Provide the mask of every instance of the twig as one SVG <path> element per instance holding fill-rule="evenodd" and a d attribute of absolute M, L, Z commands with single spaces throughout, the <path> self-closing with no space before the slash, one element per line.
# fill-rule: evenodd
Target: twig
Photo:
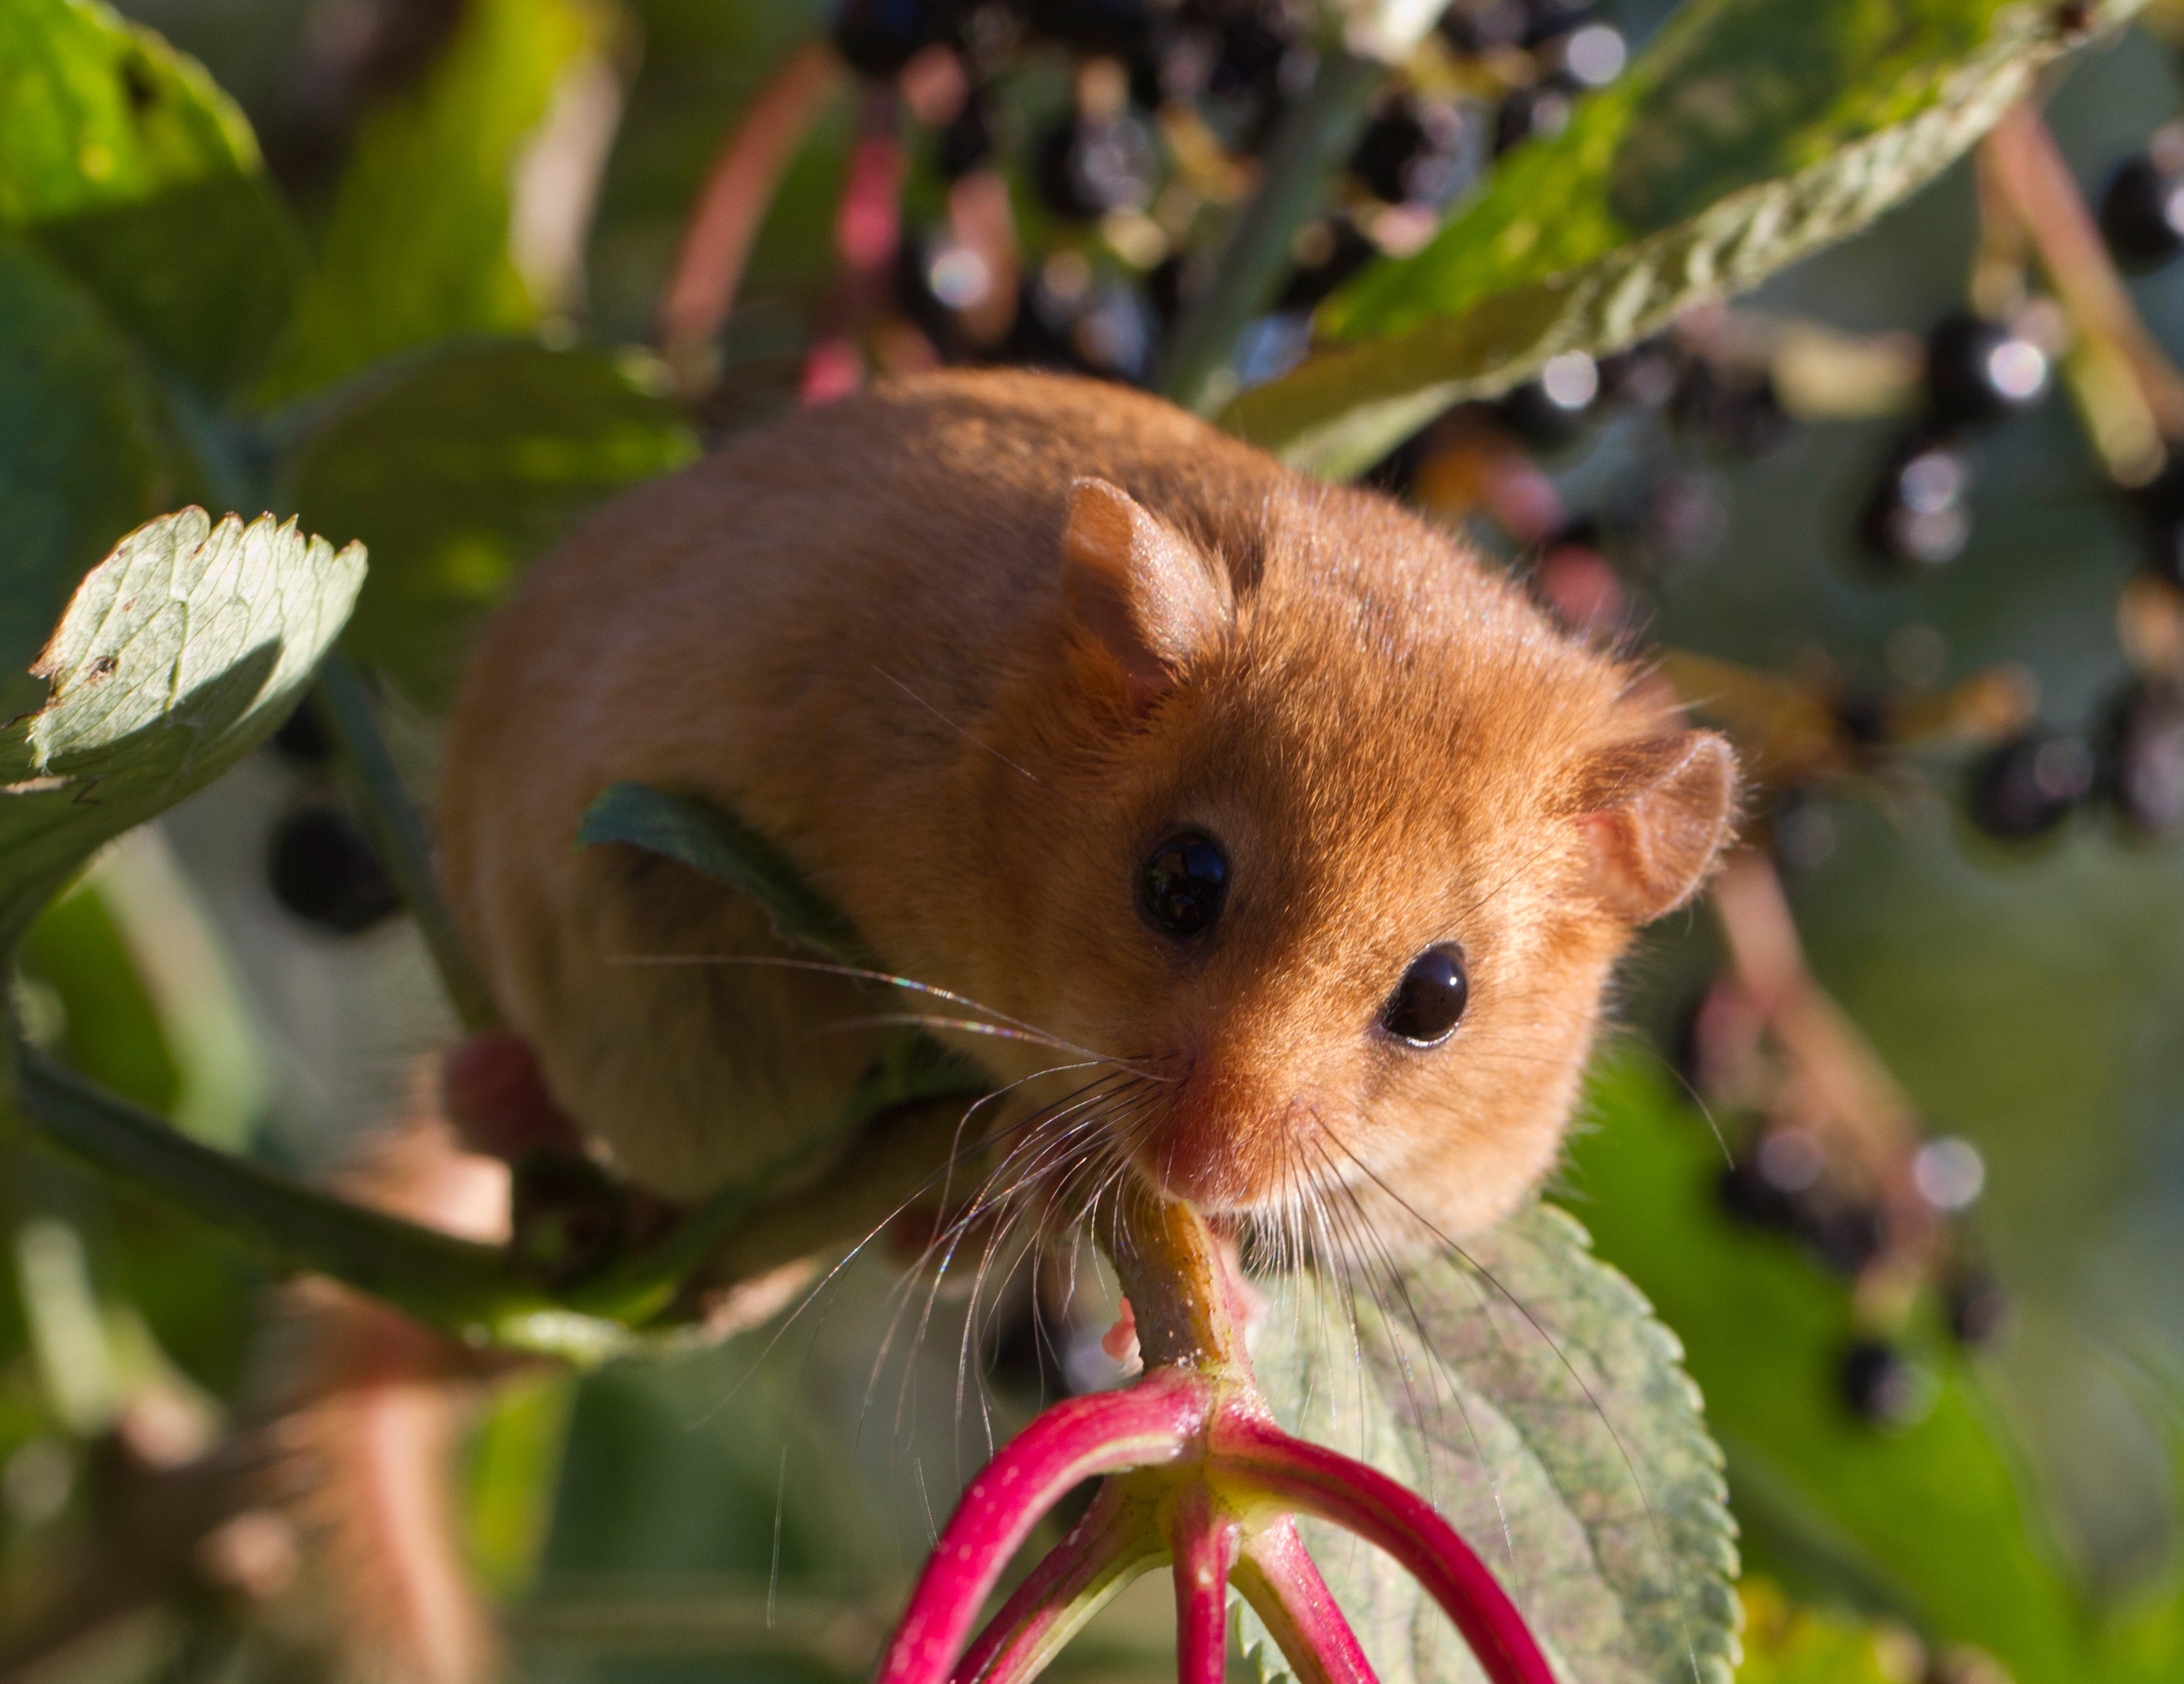
<path fill-rule="evenodd" d="M 417 924 L 458 1019 L 473 1034 L 498 1026 L 498 1013 L 489 990 L 469 959 L 434 875 L 430 839 L 381 731 L 372 701 L 360 673 L 337 648 L 326 655 L 320 669 L 313 696 L 335 741 L 367 832 Z"/>
<path fill-rule="evenodd" d="M 1269 151 L 1260 187 L 1232 228 L 1206 291 L 1188 309 L 1163 359 L 1159 384 L 1169 398 L 1202 414 L 1212 413 L 1234 395 L 1233 382 L 1222 377 L 1239 334 L 1247 321 L 1264 309 L 1290 263 L 1291 238 L 1324 203 L 1327 179 L 1355 142 L 1370 98 L 1388 75 L 1388 66 L 1379 59 L 1331 47 L 1323 55 L 1309 91 L 1284 118 Z"/>
<path fill-rule="evenodd" d="M 2184 441 L 2184 379 L 2148 331 L 2110 258 L 2098 227 L 2037 108 L 2025 103 L 2007 112 L 1982 142 L 1994 187 L 2026 230 L 2064 304 L 2081 332 L 2109 343 L 2126 360 L 2163 436 L 2171 442 Z"/>
<path fill-rule="evenodd" d="M 724 142 L 701 189 L 660 303 L 658 330 L 663 354 L 681 385 L 693 385 L 689 369 L 729 315 L 747 259 L 783 173 L 820 109 L 841 83 L 844 67 L 827 42 L 815 39 L 798 50 L 770 76 Z"/>

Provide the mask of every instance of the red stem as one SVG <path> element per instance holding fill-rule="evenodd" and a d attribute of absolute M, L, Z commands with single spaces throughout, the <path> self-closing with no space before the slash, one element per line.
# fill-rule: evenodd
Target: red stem
<path fill-rule="evenodd" d="M 1555 1684 L 1554 1674 L 1517 1609 L 1493 1575 L 1457 1533 L 1424 1499 L 1367 1464 L 1290 1436 L 1264 1419 L 1236 1414 L 1218 1422 L 1217 1454 L 1223 1473 L 1240 1476 L 1288 1507 L 1319 1516 L 1351 1531 L 1390 1555 L 1424 1587 L 1455 1623 L 1493 1684 Z"/>
<path fill-rule="evenodd" d="M 1258 1615 L 1301 1684 L 1379 1684 L 1362 1648 L 1306 1549 L 1292 1520 L 1284 1517 L 1247 1542 L 1234 1575 L 1235 1584 Z"/>
<path fill-rule="evenodd" d="M 1227 1581 L 1236 1559 L 1240 1531 L 1239 1521 L 1219 1508 L 1203 1483 L 1179 1492 L 1170 1525 L 1177 1615 L 1178 1684 L 1223 1684 L 1226 1665 Z"/>
<path fill-rule="evenodd" d="M 981 1608 L 1011 1556 L 1044 1513 L 1079 1480 L 1117 1470 L 1173 1461 L 1204 1426 L 1210 1389 L 1185 1376 L 1158 1375 L 1126 1391 L 1073 1399 L 1056 1407 L 1026 1427 L 969 1485 L 933 1549 L 879 1668 L 878 1684 L 943 1684 Z"/>
<path fill-rule="evenodd" d="M 813 41 L 797 51 L 769 78 L 727 139 L 709 173 L 686 231 L 658 314 L 662 349 L 673 364 L 710 340 L 730 311 L 746 260 L 783 175 L 821 107 L 842 81 L 844 68 L 827 42 Z"/>
<path fill-rule="evenodd" d="M 951 1674 L 950 1684 L 1025 1684 L 1106 1598 L 1156 1558 L 1156 1541 L 1112 1480 L 1104 1482 L 1093 1504 L 1063 1542 L 1048 1553 L 1017 1589 L 967 1650 Z"/>

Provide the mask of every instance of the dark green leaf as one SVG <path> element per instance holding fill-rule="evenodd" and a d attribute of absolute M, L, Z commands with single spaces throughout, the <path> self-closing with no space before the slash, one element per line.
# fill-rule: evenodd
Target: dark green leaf
<path fill-rule="evenodd" d="M 284 396 L 322 388 L 389 354 L 455 335 L 519 332 L 532 326 L 539 309 L 511 255 L 512 181 L 566 75 L 587 55 L 603 20 L 583 0 L 473 0 L 447 48 L 421 86 L 370 114 L 359 127 L 317 267 L 308 281 L 269 386 L 271 395 Z"/>
<path fill-rule="evenodd" d="M 1572 1677 L 1592 1684 L 1685 1678 L 1727 1684 L 1736 1658 L 1736 1549 L 1719 1464 L 1675 1340 L 1625 1278 L 1592 1256 L 1580 1225 L 1552 1207 L 1530 1207 L 1454 1254 L 1439 1249 L 1366 1285 L 1301 1273 L 1278 1296 L 1254 1361 L 1283 1424 L 1306 1436 L 1354 1452 L 1432 1497 L 1490 1564 Z M 1386 1684 L 1435 1684 L 1482 1676 L 1455 1630 L 1416 1583 L 1376 1557 L 1320 1536 L 1312 1538 L 1322 1569 Z"/>
<path fill-rule="evenodd" d="M 2034 8 L 2009 0 L 1690 0 L 1621 81 L 1585 103 L 1563 135 L 1520 148 L 1416 256 L 1376 265 L 1323 307 L 1316 326 L 1333 343 L 1286 376 L 1240 395 L 1222 416 L 1233 431 L 1330 477 L 1357 472 L 1454 400 L 1504 389 L 1563 350 L 1605 351 L 1633 343 L 1691 302 L 1740 290 L 1860 227 L 1925 183 L 1969 147 L 2064 48 L 2129 15 L 2137 0 L 2114 0 L 2086 14 L 2072 7 Z"/>
<path fill-rule="evenodd" d="M 242 116 L 198 65 L 148 32 L 85 0 L 13 0 L 0 15 L 0 226 L 23 231 L 98 298 L 113 319 L 187 378 L 211 393 L 229 390 L 253 374 L 285 321 L 299 268 L 299 244 L 288 217 L 262 176 L 255 142 Z"/>
<path fill-rule="evenodd" d="M 353 654 L 393 678 L 410 698 L 432 709 L 444 704 L 480 612 L 499 603 L 523 568 L 594 505 L 623 487 L 682 465 L 696 449 L 681 413 L 655 393 L 640 363 L 590 351 L 553 352 L 531 343 L 466 345 L 380 382 L 366 377 L 357 396 L 310 430 L 284 466 L 290 504 L 312 528 L 354 533 L 370 546 L 374 565 L 346 640 Z"/>
<path fill-rule="evenodd" d="M 1685 1341 L 1690 1369 L 1705 1392 L 1709 1418 L 1727 1453 L 1737 1507 L 1770 1566 L 1791 1570 L 1776 1541 L 1790 1535 L 1825 1564 L 1834 1589 L 1852 1578 L 1939 1637 L 1976 1645 L 2002 1659 L 2018 1684 L 2058 1684 L 2106 1676 L 2088 1648 L 2075 1592 L 2057 1574 L 2053 1542 L 2040 1536 L 2038 1511 L 2020 1493 L 2014 1457 L 1975 1376 L 1940 1348 L 1920 1352 L 1940 1385 L 1933 1409 L 1917 1426 L 1887 1434 L 1857 1419 L 1841 1402 L 1839 1364 L 1855 1333 L 1848 1294 L 1808 1264 L 1790 1241 L 1732 1225 L 1713 1196 L 1723 1160 L 1710 1129 L 1632 1061 L 1607 1066 L 1595 1085 L 1593 1109 L 1602 1124 L 1574 1143 L 1574 1174 L 1602 1254 L 1629 1272 Z"/>
<path fill-rule="evenodd" d="M 203 510 L 188 508 L 133 532 L 77 587 L 37 667 L 52 690 L 44 707 L 0 728 L 0 953 L 8 950 L 41 907 L 104 841 L 191 795 L 271 733 L 290 711 L 313 666 L 343 624 L 364 574 L 364 551 L 354 544 L 342 551 L 265 516 L 247 527 L 232 516 L 215 527 Z"/>
<path fill-rule="evenodd" d="M 159 404 L 141 370 L 92 302 L 40 257 L 0 234 L 0 722 L 39 705 L 45 690 L 27 673 L 77 582 L 120 533 L 155 515 L 169 498 L 168 470 L 156 423 Z"/>
<path fill-rule="evenodd" d="M 610 786 L 588 809 L 577 835 L 580 846 L 620 841 L 669 856 L 706 876 L 746 892 L 765 909 L 778 936 L 836 962 L 867 967 L 872 962 L 856 933 L 842 915 L 811 888 L 778 850 L 734 816 L 704 803 L 625 781 Z"/>

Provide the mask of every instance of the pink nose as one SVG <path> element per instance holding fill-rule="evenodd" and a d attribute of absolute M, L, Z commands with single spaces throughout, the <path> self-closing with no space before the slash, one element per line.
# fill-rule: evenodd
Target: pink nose
<path fill-rule="evenodd" d="M 1167 1114 L 1160 1119 L 1136 1154 L 1139 1167 L 1162 1190 L 1205 1211 L 1217 1212 L 1249 1207 L 1269 1196 L 1280 1171 L 1284 1148 L 1282 1118 L 1287 1108 L 1256 1084 L 1201 1070 L 1179 1087 Z"/>

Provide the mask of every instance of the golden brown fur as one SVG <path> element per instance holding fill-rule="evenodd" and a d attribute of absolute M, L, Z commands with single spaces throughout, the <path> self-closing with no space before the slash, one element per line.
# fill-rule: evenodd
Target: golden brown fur
<path fill-rule="evenodd" d="M 575 850 L 578 815 L 609 782 L 632 778 L 727 805 L 771 838 L 849 915 L 889 967 L 1161 1074 L 1134 1156 L 1171 1189 L 1217 1209 L 1277 1207 L 1306 1179 L 1393 1185 L 1435 1223 L 1457 1232 L 1491 1221 L 1547 1168 L 1569 1111 L 1608 970 L 1635 923 L 1688 895 L 1726 828 L 1734 781 L 1725 751 L 1633 700 L 1627 671 L 1568 637 L 1454 540 L 1375 494 L 1314 483 L 1156 400 L 1089 382 L 1019 373 L 955 373 L 914 380 L 802 413 L 610 508 L 539 572 L 490 630 L 457 707 L 441 807 L 446 885 L 510 1021 L 535 1044 L 554 1093 L 625 1174 L 662 1196 L 691 1198 L 765 1161 L 835 1113 L 874 1048 L 873 1031 L 833 1026 L 922 1003 L 827 976 L 758 965 L 630 963 L 665 956 L 785 955 L 748 905 L 672 864 L 621 849 Z M 1151 845 L 1184 824 L 1217 836 L 1232 865 L 1230 900 L 1211 942 L 1183 952 L 1138 916 L 1133 884 Z M 1074 482 L 1089 475 L 1134 499 L 1140 549 L 1114 559 L 1124 595 L 1160 567 L 1180 608 L 1100 608 L 1062 562 Z M 1462 945 L 1472 1004 L 1448 1042 L 1421 1051 L 1375 1028 L 1404 967 L 1434 942 Z M 960 1037 L 1000 1081 L 1074 1061 L 1045 1046 Z"/>

